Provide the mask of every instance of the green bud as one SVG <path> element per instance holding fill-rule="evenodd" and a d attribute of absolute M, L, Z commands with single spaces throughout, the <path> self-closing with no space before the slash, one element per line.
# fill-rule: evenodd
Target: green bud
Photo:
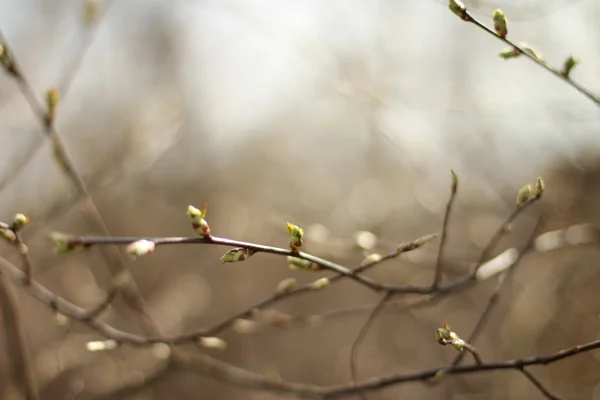
<path fill-rule="evenodd" d="M 324 277 L 319 279 L 310 284 L 311 289 L 316 290 L 318 290 L 326 288 L 330 284 L 330 280 L 328 278 Z"/>
<path fill-rule="evenodd" d="M 539 198 L 543 194 L 545 186 L 543 181 L 539 176 L 536 180 L 535 189 L 535 196 Z"/>
<path fill-rule="evenodd" d="M 505 38 L 507 34 L 507 20 L 502 10 L 498 9 L 496 9 L 493 13 L 494 28 L 498 36 Z"/>
<path fill-rule="evenodd" d="M 198 344 L 203 347 L 208 348 L 220 350 L 225 350 L 227 347 L 227 343 L 223 340 L 219 338 L 215 337 L 199 337 L 197 340 Z"/>
<path fill-rule="evenodd" d="M 16 76 L 16 71 L 11 54 L 9 53 L 7 48 L 3 45 L 0 44 L 0 64 L 4 67 L 5 71 L 14 76 Z"/>
<path fill-rule="evenodd" d="M 451 170 L 451 189 L 452 193 L 456 193 L 458 186 L 458 177 L 454 170 Z"/>
<path fill-rule="evenodd" d="M 437 237 L 437 234 L 429 234 L 415 240 L 406 244 L 402 244 L 397 248 L 396 253 L 400 254 L 404 252 L 412 251 L 426 245 L 432 241 Z"/>
<path fill-rule="evenodd" d="M 435 330 L 435 337 L 437 342 L 442 345 L 446 345 L 446 341 L 449 340 L 449 336 L 447 331 L 445 329 L 441 328 Z"/>
<path fill-rule="evenodd" d="M 107 339 L 109 340 L 87 342 L 86 345 L 87 350 L 91 352 L 98 352 L 116 349 L 119 345 L 120 344 L 116 341 L 111 339 Z"/>
<path fill-rule="evenodd" d="M 12 243 L 16 241 L 16 235 L 14 231 L 8 228 L 0 228 L 0 237 Z"/>
<path fill-rule="evenodd" d="M 243 261 L 255 253 L 256 252 L 252 250 L 247 248 L 233 248 L 224 253 L 220 259 L 222 263 L 230 263 L 239 262 Z"/>
<path fill-rule="evenodd" d="M 527 184 L 520 189 L 517 196 L 516 202 L 517 206 L 520 206 L 527 202 L 533 195 L 534 194 L 534 190 L 531 184 Z"/>
<path fill-rule="evenodd" d="M 210 237 L 210 228 L 208 224 L 205 219 L 206 216 L 207 206 L 206 202 L 200 210 L 190 205 L 188 207 L 187 213 L 194 229 L 200 236 L 206 238 Z"/>
<path fill-rule="evenodd" d="M 74 243 L 74 238 L 70 235 L 59 232 L 49 232 L 48 236 L 54 245 L 54 249 L 55 253 L 60 254 L 69 254 L 84 248 L 82 244 Z"/>
<path fill-rule="evenodd" d="M 277 292 L 278 294 L 282 294 L 290 291 L 296 286 L 297 282 L 298 281 L 294 278 L 287 278 L 283 280 L 277 285 Z"/>
<path fill-rule="evenodd" d="M 303 243 L 303 230 L 299 227 L 289 222 L 286 222 L 287 227 L 288 231 L 289 241 L 289 245 L 292 251 L 298 252 Z"/>
<path fill-rule="evenodd" d="M 46 121 L 50 126 L 52 124 L 55 118 L 56 112 L 57 107 L 60 100 L 60 93 L 58 89 L 54 88 L 46 91 L 46 104 L 47 108 Z"/>
<path fill-rule="evenodd" d="M 528 54 L 532 57 L 545 64 L 545 62 L 539 53 L 529 46 L 521 42 L 520 47 L 524 52 Z"/>
<path fill-rule="evenodd" d="M 569 56 L 565 61 L 563 65 L 563 67 L 561 71 L 561 75 L 566 78 L 569 78 L 570 73 L 573 68 L 578 64 L 579 64 L 579 61 L 575 59 L 571 56 Z"/>
<path fill-rule="evenodd" d="M 154 251 L 156 244 L 152 241 L 147 240 L 143 239 L 144 240 L 139 240 L 130 244 L 127 248 L 127 253 L 133 258 L 141 257 L 150 253 Z"/>
<path fill-rule="evenodd" d="M 468 17 L 466 8 L 464 4 L 459 0 L 449 0 L 449 9 L 456 15 L 460 17 L 460 18 L 464 20 L 468 20 Z"/>
<path fill-rule="evenodd" d="M 16 230 L 19 230 L 24 226 L 30 222 L 29 218 L 23 214 L 19 213 L 15 215 L 13 225 Z"/>
<path fill-rule="evenodd" d="M 300 270 L 298 269 L 316 271 L 321 269 L 321 268 L 318 264 L 302 259 L 295 257 L 289 256 L 288 255 L 287 260 L 289 263 L 289 269 L 292 270 Z"/>
<path fill-rule="evenodd" d="M 380 254 L 374 253 L 373 253 L 364 258 L 360 265 L 362 267 L 376 263 L 381 261 L 382 260 L 382 256 Z"/>
<path fill-rule="evenodd" d="M 516 58 L 521 55 L 521 51 L 515 48 L 509 48 L 504 50 L 499 53 L 499 57 L 506 60 L 507 59 Z"/>
<path fill-rule="evenodd" d="M 459 351 L 463 351 L 465 346 L 465 342 L 461 339 L 458 338 L 452 341 L 452 346 L 455 350 Z"/>

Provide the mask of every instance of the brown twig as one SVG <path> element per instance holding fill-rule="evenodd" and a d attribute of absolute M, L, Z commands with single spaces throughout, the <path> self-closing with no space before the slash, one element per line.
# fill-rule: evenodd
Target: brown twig
<path fill-rule="evenodd" d="M 533 383 L 540 392 L 550 400 L 564 400 L 550 392 L 549 391 L 533 374 L 526 369 L 524 368 L 520 368 L 521 373 L 526 377 L 527 377 L 529 381 Z"/>
<path fill-rule="evenodd" d="M 65 239 L 67 244 L 73 247 L 82 246 L 86 248 L 99 245 L 127 245 L 142 240 L 153 242 L 156 246 L 169 245 L 196 244 L 206 244 L 244 248 L 249 249 L 256 253 L 268 253 L 283 256 L 291 256 L 312 262 L 325 269 L 336 272 L 340 275 L 351 279 L 375 291 L 382 292 L 392 292 L 398 294 L 428 294 L 452 291 L 468 282 L 475 279 L 475 275 L 465 275 L 449 283 L 434 288 L 430 285 L 423 286 L 405 285 L 394 285 L 378 282 L 360 273 L 384 261 L 395 258 L 404 252 L 413 250 L 421 246 L 423 241 L 430 241 L 431 234 L 407 244 L 400 245 L 396 250 L 384 256 L 375 262 L 370 262 L 354 269 L 350 269 L 335 263 L 304 252 L 297 252 L 287 249 L 213 236 L 205 238 L 201 237 L 79 237 L 72 236 Z"/>
<path fill-rule="evenodd" d="M 513 274 L 524 255 L 528 253 L 533 247 L 535 240 L 539 234 L 539 230 L 542 224 L 542 219 L 540 216 L 537 220 L 535 225 L 525 243 L 518 252 L 517 256 L 513 263 L 501 274 L 494 290 L 489 298 L 485 308 L 477 320 L 477 322 L 467 340 L 468 343 L 473 344 L 478 338 L 499 300 L 502 289 L 509 281 L 509 277 Z M 459 353 L 452 362 L 452 365 L 458 365 L 461 361 L 463 357 L 463 353 Z"/>
<path fill-rule="evenodd" d="M 542 218 L 539 217 L 530 235 L 525 244 L 520 251 L 514 263 L 498 278 L 498 282 L 483 311 L 478 319 L 475 327 L 466 341 L 470 344 L 474 343 L 482 332 L 485 325 L 489 319 L 498 302 L 502 288 L 509 282 L 509 278 L 514 272 L 522 256 L 532 248 L 536 237 L 542 224 Z M 528 371 L 521 367 L 520 371 L 550 400 L 561 400 L 554 395 Z M 459 353 L 450 365 L 455 366 L 459 364 L 463 358 L 464 353 Z"/>
<path fill-rule="evenodd" d="M 441 237 L 440 238 L 440 242 L 436 265 L 435 273 L 432 286 L 434 288 L 438 287 L 442 277 L 444 257 L 444 251 L 448 233 L 447 234 L 453 204 L 457 193 L 458 185 L 458 178 L 454 171 L 451 171 L 451 175 L 452 179 L 451 184 L 451 193 L 447 203 L 443 221 Z"/>
<path fill-rule="evenodd" d="M 17 311 L 18 309 L 17 302 L 11 288 L 8 283 L 5 276 L 0 273 L 0 311 L 2 318 L 3 335 L 6 341 L 5 349 L 8 362 L 14 372 L 14 378 L 15 382 L 24 395 L 25 400 L 38 400 L 39 396 L 37 386 L 35 380 L 29 351 L 23 329 L 22 322 Z"/>
<path fill-rule="evenodd" d="M 241 369 L 203 355 L 188 353 L 183 354 L 177 361 L 174 366 L 181 369 L 194 370 L 200 374 L 248 388 L 273 392 L 288 393 L 299 397 L 314 398 L 340 398 L 354 395 L 360 391 L 375 391 L 403 383 L 423 381 L 439 376 L 440 370 L 446 375 L 463 375 L 483 372 L 509 370 L 515 370 L 520 371 L 529 366 L 544 365 L 550 364 L 582 353 L 600 348 L 600 339 L 586 344 L 580 345 L 545 356 L 536 356 L 504 361 L 437 368 L 402 374 L 397 374 L 372 378 L 362 382 L 323 387 L 293 383 L 265 378 L 264 376 Z"/>
<path fill-rule="evenodd" d="M 376 305 L 361 328 L 352 344 L 350 354 L 350 364 L 351 378 L 353 383 L 356 383 L 357 379 L 357 362 L 358 350 L 367 334 L 370 327 L 380 313 L 384 308 L 386 303 L 393 297 L 394 293 L 387 291 L 380 301 Z M 357 393 L 362 400 L 366 399 L 365 394 L 358 390 Z"/>

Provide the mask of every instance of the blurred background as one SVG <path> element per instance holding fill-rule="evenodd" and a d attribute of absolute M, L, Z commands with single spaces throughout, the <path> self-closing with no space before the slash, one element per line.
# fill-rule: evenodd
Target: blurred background
<path fill-rule="evenodd" d="M 461 182 L 449 233 L 446 280 L 466 272 L 513 206 L 518 188 L 542 175 L 547 189 L 544 199 L 517 221 L 511 234 L 496 251 L 524 243 L 540 213 L 545 215 L 543 231 L 600 221 L 600 116 L 599 107 L 527 59 L 501 60 L 502 43 L 453 15 L 442 0 L 243 1 L 239 0 L 1 0 L 0 27 L 32 88 L 40 96 L 54 86 L 62 93 L 55 123 L 113 236 L 194 236 L 185 213 L 187 205 L 209 203 L 208 220 L 214 235 L 286 247 L 286 219 L 305 228 L 307 251 L 353 267 L 368 253 L 389 251 L 398 244 L 439 230 L 450 189 L 450 168 L 456 171 Z M 112 278 L 97 250 L 62 258 L 54 254 L 45 234 L 49 229 L 92 236 L 74 189 L 53 160 L 51 146 L 14 80 L 4 73 L 0 78 L 0 220 L 10 222 L 17 211 L 33 218 L 24 235 L 33 258 L 35 279 L 73 302 L 89 308 L 102 300 Z M 12 284 L 42 399 L 278 399 L 286 396 L 244 390 L 189 373 L 166 368 L 165 348 L 123 348 L 101 353 L 87 352 L 85 343 L 103 338 L 85 327 L 60 318 Z M 583 244 L 528 255 L 502 293 L 498 308 L 475 345 L 486 362 L 554 352 L 599 338 L 598 248 Z M 162 331 L 173 334 L 208 326 L 272 294 L 278 282 L 289 276 L 306 283 L 329 274 L 288 270 L 286 259 L 259 254 L 240 264 L 219 264 L 224 247 L 168 246 L 128 265 Z M 257 319 L 256 332 L 233 328 L 220 335 L 229 345 L 225 352 L 182 345 L 182 351 L 204 352 L 253 371 L 290 381 L 329 385 L 349 382 L 350 346 L 368 314 L 364 309 L 315 322 L 274 327 L 260 323 L 278 316 L 305 316 L 377 302 L 379 296 L 352 282 L 343 282 L 322 292 L 283 301 Z M 468 337 L 496 284 L 493 279 L 430 307 L 409 310 L 391 307 L 376 320 L 359 352 L 359 379 L 448 365 L 456 353 L 435 343 L 433 331 L 446 321 L 460 334 Z M 509 38 L 532 45 L 550 65 L 559 67 L 570 54 L 582 61 L 570 76 L 594 93 L 600 93 L 600 3 L 595 0 L 466 1 L 489 26 L 493 9 L 501 7 L 509 19 Z M 520 373 L 503 371 L 451 378 L 434 387 L 413 383 L 371 393 L 368 399 L 542 399 L 542 395 Z M 600 399 L 600 352 L 591 352 L 531 371 L 556 394 L 569 399 Z M 427 284 L 432 278 L 439 241 L 368 273 L 376 279 L 397 284 Z M 8 358 L 0 354 L 0 398 L 21 399 Z M 118 302 L 101 318 L 127 331 L 142 332 Z M 0 255 L 17 263 L 13 248 L 1 244 Z"/>

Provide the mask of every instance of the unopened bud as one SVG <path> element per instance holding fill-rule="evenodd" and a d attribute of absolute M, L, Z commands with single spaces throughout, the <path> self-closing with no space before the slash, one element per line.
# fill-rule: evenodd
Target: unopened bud
<path fill-rule="evenodd" d="M 533 196 L 534 192 L 533 186 L 531 184 L 527 184 L 520 189 L 518 193 L 516 202 L 517 206 L 520 206 L 524 204 Z"/>
<path fill-rule="evenodd" d="M 289 245 L 292 251 L 298 252 L 303 243 L 303 230 L 299 227 L 289 222 L 286 222 L 287 227 L 288 231 L 289 241 Z"/>
<path fill-rule="evenodd" d="M 127 253 L 133 258 L 141 257 L 150 253 L 154 251 L 156 244 L 152 241 L 143 239 L 132 243 L 127 247 Z"/>
<path fill-rule="evenodd" d="M 23 214 L 19 213 L 15 215 L 13 225 L 15 229 L 15 230 L 19 230 L 24 226 L 30 222 L 29 218 Z"/>
<path fill-rule="evenodd" d="M 321 269 L 321 267 L 317 264 L 310 261 L 291 256 L 287 256 L 287 262 L 288 260 L 290 270 L 296 270 L 300 269 L 316 271 Z"/>
<path fill-rule="evenodd" d="M 220 259 L 222 263 L 229 263 L 240 262 L 245 260 L 249 257 L 255 253 L 255 251 L 247 248 L 233 248 L 224 253 Z"/>
<path fill-rule="evenodd" d="M 413 241 L 408 243 L 402 244 L 397 248 L 396 253 L 399 254 L 405 252 L 414 250 L 424 246 L 434 240 L 437 236 L 437 234 L 430 234 L 419 238 Z"/>
<path fill-rule="evenodd" d="M 268 310 L 262 314 L 262 318 L 265 324 L 268 324 L 274 326 L 280 327 L 284 327 L 288 325 L 292 319 L 290 315 L 274 310 Z"/>
<path fill-rule="evenodd" d="M 192 223 L 194 230 L 201 236 L 205 238 L 210 237 L 210 228 L 208 224 L 205 219 L 206 215 L 207 207 L 206 202 L 200 210 L 190 205 L 188 208 L 187 213 Z"/>
<path fill-rule="evenodd" d="M 507 59 L 516 58 L 521 55 L 521 51 L 519 49 L 515 48 L 509 48 L 504 50 L 499 53 L 499 57 L 503 59 Z"/>
<path fill-rule="evenodd" d="M 365 267 L 365 266 L 374 264 L 382 260 L 382 256 L 381 255 L 377 253 L 373 253 L 364 258 L 360 265 L 361 267 Z"/>
<path fill-rule="evenodd" d="M 48 125 L 52 125 L 54 121 L 58 104 L 60 100 L 60 93 L 58 89 L 54 88 L 46 91 L 46 104 L 47 108 L 46 121 Z"/>
<path fill-rule="evenodd" d="M 465 5 L 459 0 L 449 0 L 449 9 L 455 14 L 464 20 L 468 20 L 467 11 Z"/>
<path fill-rule="evenodd" d="M 277 286 L 277 292 L 278 294 L 282 294 L 291 291 L 296 286 L 297 282 L 298 281 L 294 278 L 287 278 L 281 281 L 280 281 L 278 285 Z"/>
<path fill-rule="evenodd" d="M 357 246 L 364 250 L 372 250 L 376 246 L 377 242 L 377 236 L 371 232 L 367 231 L 360 231 L 354 234 L 354 239 Z"/>
<path fill-rule="evenodd" d="M 451 340 L 450 332 L 448 329 L 444 328 L 438 328 L 440 329 L 436 329 L 435 334 L 436 341 L 440 344 L 446 346 L 447 342 Z"/>
<path fill-rule="evenodd" d="M 56 312 L 55 315 L 55 323 L 60 326 L 64 326 L 68 324 L 69 322 L 69 318 L 63 314 L 59 312 Z"/>
<path fill-rule="evenodd" d="M 254 321 L 246 319 L 240 319 L 242 318 L 234 320 L 233 329 L 237 332 L 243 334 L 250 334 L 255 332 L 257 323 Z"/>
<path fill-rule="evenodd" d="M 78 243 L 74 243 L 74 238 L 70 235 L 59 232 L 49 232 L 48 236 L 54 245 L 54 249 L 55 253 L 60 254 L 69 254 L 84 248 L 84 246 Z"/>
<path fill-rule="evenodd" d="M 455 171 L 453 170 L 451 170 L 451 189 L 452 193 L 456 193 L 456 192 L 458 188 L 458 177 Z"/>
<path fill-rule="evenodd" d="M 326 288 L 330 284 L 330 280 L 328 278 L 324 277 L 319 279 L 318 279 L 310 284 L 311 289 L 316 290 L 318 290 Z"/>
<path fill-rule="evenodd" d="M 0 237 L 12 243 L 16 241 L 16 236 L 15 232 L 11 229 L 7 228 L 0 228 Z"/>
<path fill-rule="evenodd" d="M 225 350 L 227 347 L 227 343 L 223 340 L 219 338 L 215 337 L 199 337 L 197 340 L 198 344 L 203 347 L 208 348 L 221 350 Z"/>
<path fill-rule="evenodd" d="M 537 198 L 541 197 L 544 191 L 545 186 L 543 181 L 539 176 L 536 180 L 535 189 L 535 194 Z"/>
<path fill-rule="evenodd" d="M 532 57 L 541 62 L 545 64 L 545 62 L 540 54 L 537 52 L 531 47 L 526 44 L 522 43 L 521 42 L 520 47 L 523 51 L 524 52 L 528 54 Z"/>
<path fill-rule="evenodd" d="M 494 26 L 495 30 L 498 35 L 499 36 L 503 38 L 506 37 L 507 33 L 507 20 L 502 10 L 498 9 L 496 9 L 493 13 L 492 18 L 493 16 Z"/>
<path fill-rule="evenodd" d="M 4 67 L 5 71 L 14 76 L 16 76 L 16 71 L 14 63 L 12 59 L 12 57 L 5 45 L 0 44 L 0 64 Z"/>
<path fill-rule="evenodd" d="M 569 56 L 565 61 L 563 65 L 563 67 L 561 71 L 561 75 L 566 78 L 569 78 L 570 73 L 573 68 L 578 64 L 579 64 L 579 61 L 575 59 L 571 56 Z"/>
<path fill-rule="evenodd" d="M 98 352 L 103 351 L 110 350 L 114 349 L 118 347 L 118 343 L 114 340 L 108 339 L 110 340 L 100 341 L 96 341 L 88 342 L 86 345 L 87 350 L 91 352 Z"/>
<path fill-rule="evenodd" d="M 459 351 L 463 351 L 465 347 L 465 343 L 463 339 L 457 338 L 452 341 L 452 346 L 455 350 Z"/>

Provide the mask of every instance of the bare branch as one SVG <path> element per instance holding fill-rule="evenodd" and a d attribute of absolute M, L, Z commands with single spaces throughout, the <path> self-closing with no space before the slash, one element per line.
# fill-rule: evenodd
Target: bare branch
<path fill-rule="evenodd" d="M 14 372 L 16 383 L 22 391 L 27 400 L 38 400 L 39 396 L 37 386 L 35 380 L 30 356 L 21 320 L 18 314 L 17 302 L 11 288 L 8 283 L 5 276 L 0 273 L 0 311 L 2 315 L 3 331 L 6 342 L 5 348 L 8 361 Z"/>
<path fill-rule="evenodd" d="M 432 285 L 433 289 L 437 287 L 441 281 L 443 269 L 443 258 L 446 241 L 448 233 L 447 232 L 449 224 L 453 203 L 457 193 L 458 185 L 458 179 L 456 173 L 453 171 L 451 171 L 451 175 L 452 179 L 451 184 L 451 193 L 445 211 L 442 229 L 442 233 L 440 239 L 440 243 L 436 265 L 435 273 Z"/>

